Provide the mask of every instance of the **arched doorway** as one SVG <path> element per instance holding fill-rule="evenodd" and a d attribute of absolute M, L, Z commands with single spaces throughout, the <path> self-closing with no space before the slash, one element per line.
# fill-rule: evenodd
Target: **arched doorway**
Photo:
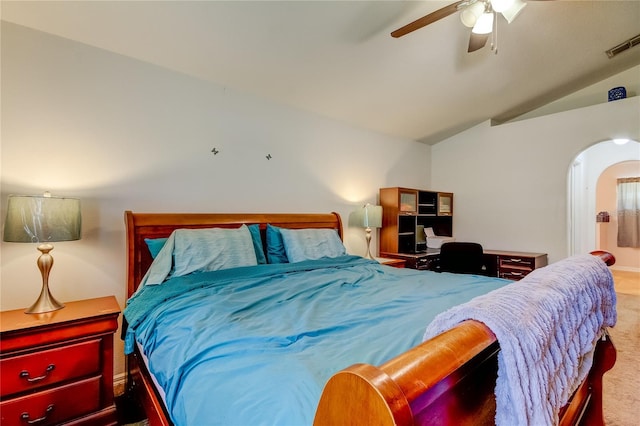
<path fill-rule="evenodd" d="M 577 155 L 570 167 L 568 175 L 568 241 L 569 255 L 582 254 L 596 249 L 596 190 L 597 180 L 605 169 L 617 163 L 632 160 L 640 160 L 640 143 L 636 141 L 630 141 L 622 146 L 610 141 L 604 141 L 591 146 Z"/>

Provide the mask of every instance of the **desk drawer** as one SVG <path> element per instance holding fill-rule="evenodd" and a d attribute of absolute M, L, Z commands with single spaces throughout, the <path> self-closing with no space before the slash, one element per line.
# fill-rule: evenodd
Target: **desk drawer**
<path fill-rule="evenodd" d="M 517 269 L 501 268 L 498 273 L 499 277 L 512 280 L 519 280 L 523 278 L 532 271 L 531 270 L 521 269 Z"/>
<path fill-rule="evenodd" d="M 23 426 L 29 424 L 35 424 L 39 426 L 46 426 L 70 420 L 95 411 L 99 409 L 100 395 L 100 376 L 68 384 L 0 402 L 0 423 L 4 426 Z"/>
<path fill-rule="evenodd" d="M 435 269 L 436 265 L 438 264 L 439 258 L 438 256 L 421 256 L 423 257 L 410 258 L 406 258 L 405 267 L 409 268 L 421 270 L 431 270 Z"/>
<path fill-rule="evenodd" d="M 525 269 L 530 271 L 535 269 L 535 259 L 531 257 L 509 257 L 499 256 L 499 268 L 518 268 Z"/>
<path fill-rule="evenodd" d="M 0 360 L 0 371 L 2 371 L 2 383 L 0 394 L 3 398 L 9 395 L 40 389 L 44 386 L 52 385 L 57 383 L 98 373 L 100 369 L 100 339 L 95 339 L 70 345 L 18 355 L 7 357 Z"/>
<path fill-rule="evenodd" d="M 429 269 L 431 262 L 429 258 L 425 256 L 426 257 L 421 257 L 416 259 L 415 262 L 415 269 L 419 269 L 421 270 L 425 269 Z"/>

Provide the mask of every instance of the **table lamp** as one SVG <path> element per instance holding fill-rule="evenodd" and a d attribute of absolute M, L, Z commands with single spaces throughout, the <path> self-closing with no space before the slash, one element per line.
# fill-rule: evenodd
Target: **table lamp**
<path fill-rule="evenodd" d="M 364 258 L 374 259 L 370 251 L 371 234 L 372 228 L 380 228 L 382 225 L 382 206 L 377 206 L 367 203 L 355 212 L 356 225 L 365 228 L 367 245 L 367 252 Z"/>
<path fill-rule="evenodd" d="M 57 301 L 50 293 L 48 283 L 49 273 L 53 265 L 53 258 L 49 253 L 53 248 L 52 242 L 79 240 L 81 235 L 81 218 L 80 201 L 74 198 L 52 197 L 49 193 L 39 196 L 17 196 L 11 195 L 8 199 L 7 214 L 4 226 L 3 241 L 10 242 L 38 243 L 37 248 L 41 253 L 36 263 L 42 274 L 42 289 L 40 295 L 34 304 L 24 312 L 32 314 L 54 311 L 63 308 L 63 304 Z"/>

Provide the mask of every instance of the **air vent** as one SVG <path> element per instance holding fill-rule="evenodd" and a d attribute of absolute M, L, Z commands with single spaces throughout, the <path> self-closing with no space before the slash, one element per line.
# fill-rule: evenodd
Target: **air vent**
<path fill-rule="evenodd" d="M 636 35 L 638 36 L 633 37 L 614 47 L 606 51 L 607 57 L 612 58 L 620 53 L 633 47 L 640 44 L 640 34 Z"/>

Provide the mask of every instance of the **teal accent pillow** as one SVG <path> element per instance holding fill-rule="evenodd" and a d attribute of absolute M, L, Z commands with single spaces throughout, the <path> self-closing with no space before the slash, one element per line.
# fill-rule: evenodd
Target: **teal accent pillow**
<path fill-rule="evenodd" d="M 259 224 L 254 224 L 248 226 L 252 239 L 258 265 L 259 264 L 267 264 L 266 258 L 263 247 L 262 240 L 260 232 Z"/>
<path fill-rule="evenodd" d="M 162 248 L 168 239 L 169 238 L 163 238 L 151 239 L 147 238 L 143 241 L 146 243 L 151 255 L 154 259 Z"/>
<path fill-rule="evenodd" d="M 285 263 L 289 263 L 285 249 L 281 233 L 281 228 L 267 224 L 266 234 L 267 250 L 267 259 L 269 264 Z"/>
<path fill-rule="evenodd" d="M 262 243 L 262 239 L 260 233 L 259 225 L 257 224 L 248 226 L 252 239 L 255 253 L 258 264 L 266 264 L 267 262 Z M 166 242 L 168 238 L 163 238 L 151 239 L 147 238 L 145 241 L 152 257 L 155 259 L 157 255 L 162 248 Z"/>
<path fill-rule="evenodd" d="M 280 229 L 287 257 L 291 263 L 307 260 L 313 260 L 325 257 L 333 258 L 347 254 L 346 250 L 337 232 L 333 229 Z"/>
<path fill-rule="evenodd" d="M 251 234 L 246 225 L 233 229 L 223 228 L 193 229 L 179 229 L 175 231 L 173 276 L 182 276 L 194 272 L 211 271 L 246 266 L 257 265 Z"/>

